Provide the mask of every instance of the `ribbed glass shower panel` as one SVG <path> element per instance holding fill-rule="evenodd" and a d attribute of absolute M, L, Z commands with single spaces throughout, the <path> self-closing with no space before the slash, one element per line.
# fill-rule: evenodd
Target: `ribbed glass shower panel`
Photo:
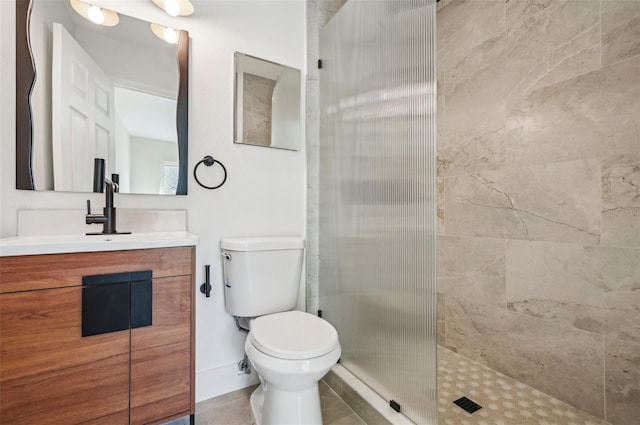
<path fill-rule="evenodd" d="M 320 237 L 319 302 L 324 316 L 338 329 L 343 351 L 340 363 L 384 398 L 400 403 L 403 414 L 418 424 L 436 424 L 436 165 L 435 0 L 349 0 L 323 30 L 320 37 L 320 208 Z"/>

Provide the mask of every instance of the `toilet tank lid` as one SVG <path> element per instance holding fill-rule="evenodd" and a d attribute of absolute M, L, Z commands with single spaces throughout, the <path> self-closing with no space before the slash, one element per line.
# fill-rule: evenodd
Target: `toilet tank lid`
<path fill-rule="evenodd" d="M 235 251 L 254 251 L 277 250 L 300 249 L 304 248 L 305 240 L 301 237 L 251 237 L 247 238 L 225 238 L 221 240 L 221 248 L 226 250 Z"/>

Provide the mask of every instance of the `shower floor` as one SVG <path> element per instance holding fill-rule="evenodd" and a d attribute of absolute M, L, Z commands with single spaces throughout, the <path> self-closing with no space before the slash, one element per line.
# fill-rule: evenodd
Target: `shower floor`
<path fill-rule="evenodd" d="M 609 425 L 607 423 L 539 391 L 442 347 L 438 347 L 438 425 L 445 425 Z M 471 415 L 452 403 L 464 395 L 483 407 Z"/>
<path fill-rule="evenodd" d="M 438 347 L 438 425 L 610 425 L 605 422 L 517 381 L 442 347 Z M 198 403 L 196 407 L 196 425 L 253 425 L 249 408 L 249 395 L 255 387 L 251 387 Z M 325 425 L 383 425 L 380 420 L 369 424 L 360 417 L 368 417 L 367 410 L 373 409 L 360 403 L 352 409 L 324 382 L 320 382 L 321 403 Z M 471 415 L 452 403 L 464 395 L 483 407 Z M 172 422 L 166 425 L 189 425 L 188 417 Z"/>

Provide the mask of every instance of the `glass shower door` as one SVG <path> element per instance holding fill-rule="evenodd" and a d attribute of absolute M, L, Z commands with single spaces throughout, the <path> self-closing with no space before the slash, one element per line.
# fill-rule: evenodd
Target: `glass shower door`
<path fill-rule="evenodd" d="M 343 350 L 341 364 L 384 398 L 398 402 L 404 415 L 419 424 L 436 424 L 436 171 L 435 128 L 436 100 L 435 67 L 435 0 L 349 0 L 320 34 L 320 194 L 320 240 L 319 301 L 324 317 L 338 329 Z"/>

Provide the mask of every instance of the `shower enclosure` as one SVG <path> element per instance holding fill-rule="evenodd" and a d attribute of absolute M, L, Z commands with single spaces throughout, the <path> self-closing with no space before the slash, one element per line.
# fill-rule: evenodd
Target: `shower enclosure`
<path fill-rule="evenodd" d="M 412 421 L 422 424 L 436 424 L 436 163 L 435 0 L 379 1 L 350 0 L 322 31 L 320 37 L 320 143 L 319 306 L 324 315 L 338 330 L 343 350 L 340 363 Z"/>

